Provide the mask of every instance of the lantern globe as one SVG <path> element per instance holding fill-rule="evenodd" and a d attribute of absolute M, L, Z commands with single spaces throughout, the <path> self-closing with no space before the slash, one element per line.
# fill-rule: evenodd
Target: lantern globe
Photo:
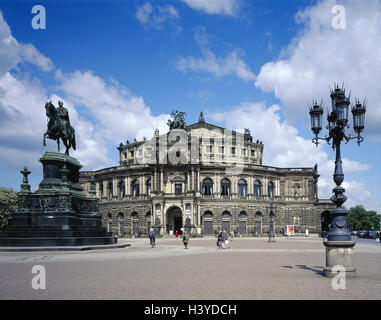
<path fill-rule="evenodd" d="M 317 137 L 322 128 L 322 122 L 323 108 L 316 104 L 314 104 L 314 105 L 311 109 L 310 107 L 310 112 L 309 112 L 311 120 L 311 129 Z"/>
<path fill-rule="evenodd" d="M 358 134 L 362 132 L 365 126 L 365 117 L 366 107 L 362 105 L 362 104 L 358 102 L 353 108 L 352 106 L 353 124 L 354 131 L 358 133 Z"/>

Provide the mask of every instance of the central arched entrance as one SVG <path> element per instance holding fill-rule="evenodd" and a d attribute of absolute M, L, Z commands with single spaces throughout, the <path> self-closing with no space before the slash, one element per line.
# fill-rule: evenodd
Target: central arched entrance
<path fill-rule="evenodd" d="M 169 234 L 175 234 L 176 230 L 180 235 L 182 232 L 181 230 L 183 226 L 182 216 L 182 212 L 180 208 L 176 206 L 172 206 L 167 210 L 166 215 L 166 233 Z"/>

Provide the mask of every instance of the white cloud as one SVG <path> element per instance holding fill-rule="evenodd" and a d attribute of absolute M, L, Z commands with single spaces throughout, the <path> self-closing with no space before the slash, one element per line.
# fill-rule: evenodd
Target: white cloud
<path fill-rule="evenodd" d="M 124 87 L 114 80 L 106 81 L 89 71 L 83 72 L 63 73 L 59 70 L 56 71 L 56 81 L 53 85 L 56 90 L 61 90 L 60 94 L 50 94 L 47 89 L 43 87 L 39 81 L 33 78 L 33 69 L 26 79 L 22 79 L 22 73 L 12 74 L 13 69 L 26 62 L 36 65 L 45 71 L 50 71 L 53 67 L 51 60 L 43 55 L 31 44 L 20 44 L 11 34 L 10 28 L 0 14 L 0 141 L 1 163 L 4 167 L 15 169 L 26 165 L 32 169 L 41 168 L 38 159 L 46 150 L 56 150 L 56 142 L 47 139 L 47 148 L 42 147 L 43 135 L 47 128 L 44 105 L 46 101 L 51 100 L 57 107 L 57 101 L 62 100 L 69 111 L 71 124 L 76 129 L 77 152 L 72 150 L 70 154 L 78 158 L 84 166 L 84 170 L 97 169 L 115 164 L 110 159 L 109 151 L 111 146 L 115 155 L 115 147 L 127 139 L 152 137 L 154 131 L 157 127 L 163 133 L 167 131 L 166 122 L 170 115 L 154 116 L 142 97 L 134 96 Z M 65 150 L 61 141 L 61 151 Z"/>
<path fill-rule="evenodd" d="M 20 44 L 20 54 L 23 60 L 32 64 L 34 64 L 38 66 L 44 71 L 51 71 L 53 68 L 53 64 L 51 60 L 42 54 L 31 44 Z"/>
<path fill-rule="evenodd" d="M 301 114 L 304 118 L 307 111 L 307 101 L 323 98 L 326 106 L 330 105 L 329 96 L 329 86 L 333 86 L 334 82 L 345 83 L 347 88 L 352 91 L 352 97 L 367 97 L 369 101 L 366 116 L 366 122 L 365 135 L 381 141 L 380 125 L 381 121 L 381 92 L 378 87 L 379 77 L 381 70 L 381 2 L 369 0 L 344 0 L 339 3 L 346 8 L 346 30 L 336 30 L 331 27 L 331 21 L 334 16 L 331 12 L 332 7 L 337 3 L 333 0 L 324 0 L 315 5 L 299 12 L 297 16 L 297 22 L 302 24 L 303 29 L 300 33 L 282 53 L 279 60 L 269 62 L 263 65 L 257 77 L 255 85 L 265 91 L 274 93 L 286 107 L 286 114 L 291 120 L 296 118 Z"/>
<path fill-rule="evenodd" d="M 4 19 L 1 10 L 0 13 L 0 76 L 9 71 L 13 68 L 18 64 L 22 62 L 27 62 L 31 64 L 35 65 L 39 67 L 44 71 L 49 71 L 53 69 L 53 64 L 50 59 L 46 57 L 42 54 L 31 44 L 24 44 L 20 43 L 12 36 L 11 31 L 8 25 Z"/>
<path fill-rule="evenodd" d="M 145 28 L 150 29 L 152 28 L 157 29 L 161 29 L 166 21 L 170 20 L 179 19 L 179 13 L 177 9 L 170 5 L 162 6 L 153 6 L 147 2 L 140 6 L 137 10 L 136 14 L 136 18 L 143 24 Z"/>
<path fill-rule="evenodd" d="M 196 58 L 191 56 L 185 57 L 179 57 L 176 66 L 177 69 L 185 73 L 190 72 L 197 72 L 208 73 L 218 77 L 233 75 L 245 81 L 252 81 L 256 78 L 254 74 L 242 58 L 243 54 L 242 50 L 238 49 L 233 49 L 226 57 L 217 57 L 209 48 L 207 35 L 204 28 L 199 28 L 196 33 L 195 38 L 200 47 L 202 58 Z"/>
<path fill-rule="evenodd" d="M 375 207 L 371 206 L 374 204 L 371 201 L 371 194 L 366 188 L 364 183 L 363 182 L 353 181 L 348 182 L 344 181 L 342 185 L 345 189 L 346 191 L 345 193 L 348 198 L 347 203 L 346 201 L 344 205 L 349 208 L 361 204 L 369 210 L 371 210 Z"/>
<path fill-rule="evenodd" d="M 108 83 L 101 78 L 90 71 L 84 72 L 75 71 L 77 72 L 65 74 L 57 72 L 57 78 L 60 82 L 59 88 L 67 100 L 79 110 L 83 108 L 94 120 L 97 132 L 111 143 L 119 143 L 127 139 L 136 137 L 140 140 L 143 136 L 152 137 L 153 133 L 156 128 L 163 132 L 168 129 L 165 122 L 170 116 L 166 115 L 153 116 L 149 107 L 147 107 L 142 97 L 133 96 L 128 90 L 114 81 Z"/>
<path fill-rule="evenodd" d="M 240 8 L 240 1 L 236 0 L 181 0 L 193 9 L 204 12 L 208 14 L 213 14 L 231 16 L 237 16 Z"/>

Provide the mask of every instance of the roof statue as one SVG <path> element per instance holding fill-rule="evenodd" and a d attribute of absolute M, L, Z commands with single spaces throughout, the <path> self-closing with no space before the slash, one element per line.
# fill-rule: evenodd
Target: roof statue
<path fill-rule="evenodd" d="M 45 103 L 46 115 L 48 118 L 47 130 L 44 134 L 43 141 L 43 145 L 46 146 L 46 138 L 57 141 L 58 152 L 60 152 L 60 139 L 61 139 L 66 148 L 65 153 L 67 155 L 69 155 L 69 150 L 71 147 L 76 151 L 75 130 L 70 124 L 69 114 L 67 109 L 63 105 L 63 101 L 58 101 L 59 108 L 57 108 L 53 105 L 52 101 Z"/>
<path fill-rule="evenodd" d="M 204 112 L 200 112 L 200 114 L 198 122 L 200 123 L 204 123 L 205 121 L 203 113 Z"/>
<path fill-rule="evenodd" d="M 175 129 L 182 129 L 186 130 L 186 125 L 184 117 L 187 114 L 184 112 L 180 112 L 176 110 L 171 112 L 171 116 L 173 117 L 173 120 L 169 119 L 167 123 L 167 124 L 170 128 L 170 130 Z"/>
<path fill-rule="evenodd" d="M 244 139 L 249 141 L 252 142 L 253 140 L 252 136 L 251 135 L 250 130 L 247 128 L 245 128 L 244 135 Z"/>

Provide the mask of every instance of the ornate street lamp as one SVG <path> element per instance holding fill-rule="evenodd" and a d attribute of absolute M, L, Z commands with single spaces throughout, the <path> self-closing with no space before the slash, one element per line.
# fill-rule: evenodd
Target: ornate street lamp
<path fill-rule="evenodd" d="M 275 238 L 274 225 L 275 222 L 274 221 L 276 207 L 271 203 L 270 202 L 270 207 L 266 209 L 269 211 L 269 242 L 275 242 Z"/>
<path fill-rule="evenodd" d="M 348 111 L 350 103 L 350 96 L 346 97 L 344 88 L 340 88 L 335 85 L 335 89 L 331 91 L 332 111 L 327 115 L 328 124 L 326 128 L 328 129 L 328 134 L 325 138 L 317 137 L 322 128 L 322 122 L 323 108 L 314 101 L 309 113 L 311 120 L 311 129 L 315 135 L 312 141 L 316 146 L 319 144 L 318 140 L 325 140 L 329 145 L 332 138 L 332 148 L 336 150 L 335 169 L 333 177 L 336 186 L 333 190 L 334 195 L 330 199 L 337 207 L 331 211 L 331 229 L 328 235 L 328 240 L 323 242 L 326 247 L 326 266 L 324 269 L 324 276 L 333 276 L 337 273 L 332 273 L 332 268 L 337 265 L 343 266 L 347 275 L 355 274 L 355 269 L 352 262 L 353 248 L 355 242 L 351 240 L 351 235 L 348 229 L 347 217 L 347 212 L 341 205 L 348 199 L 344 194 L 345 190 L 341 185 L 344 180 L 344 176 L 342 168 L 341 151 L 341 143 L 344 139 L 347 143 L 352 139 L 357 139 L 358 146 L 364 140 L 360 134 L 364 128 L 364 121 L 366 109 L 366 103 L 362 104 L 356 99 L 356 105 L 352 107 L 353 121 L 353 128 L 357 135 L 353 137 L 345 133 L 345 129 L 349 128 L 348 121 Z"/>

